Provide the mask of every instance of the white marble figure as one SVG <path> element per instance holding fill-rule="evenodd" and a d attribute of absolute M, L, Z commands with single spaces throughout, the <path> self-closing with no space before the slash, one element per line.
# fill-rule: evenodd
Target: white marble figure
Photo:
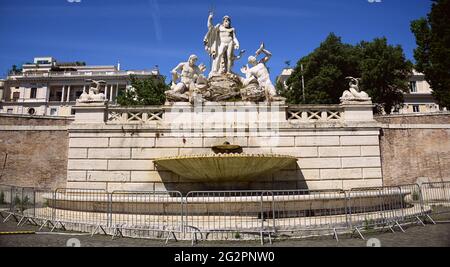
<path fill-rule="evenodd" d="M 78 102 L 101 102 L 106 101 L 106 97 L 105 94 L 100 92 L 101 86 L 103 86 L 107 83 L 105 81 L 87 80 L 85 81 L 91 83 L 90 87 L 89 88 L 89 92 L 87 93 L 84 91 L 77 101 Z"/>
<path fill-rule="evenodd" d="M 264 44 L 261 44 L 260 48 L 256 51 L 255 56 L 250 56 L 248 59 L 248 63 L 252 66 L 247 65 L 241 68 L 241 72 L 246 75 L 246 78 L 241 80 L 244 86 L 247 86 L 251 83 L 257 81 L 260 87 L 264 88 L 264 91 L 266 95 L 266 99 L 271 100 L 278 95 L 277 94 L 276 90 L 271 80 L 270 79 L 270 75 L 268 70 L 265 64 L 269 61 L 272 55 L 266 48 L 265 50 Z M 261 53 L 265 53 L 265 57 L 258 61 L 257 58 Z"/>
<path fill-rule="evenodd" d="M 344 91 L 342 98 L 341 96 L 341 101 L 370 101 L 371 99 L 367 93 L 363 91 L 360 91 L 359 86 L 360 78 L 348 77 L 346 77 L 346 79 L 350 80 L 349 85 L 349 90 Z"/>
<path fill-rule="evenodd" d="M 188 60 L 188 62 L 182 62 L 177 65 L 171 72 L 172 76 L 172 81 L 171 90 L 167 91 L 166 94 L 169 100 L 182 101 L 180 100 L 187 101 L 189 98 L 189 91 L 193 91 L 198 87 L 204 86 L 207 82 L 205 76 L 204 78 L 203 73 L 206 69 L 206 67 L 203 63 L 199 66 L 196 65 L 198 58 L 196 55 L 191 55 Z"/>
<path fill-rule="evenodd" d="M 223 18 L 222 24 L 218 24 L 215 26 L 213 26 L 213 12 L 210 12 L 208 19 L 208 31 L 204 39 L 205 50 L 206 50 L 212 59 L 212 65 L 211 70 L 209 77 L 226 73 L 231 74 L 233 65 L 236 58 L 234 54 L 234 50 L 238 50 L 240 46 L 239 42 L 236 36 L 236 31 L 231 25 L 231 19 L 228 15 Z"/>

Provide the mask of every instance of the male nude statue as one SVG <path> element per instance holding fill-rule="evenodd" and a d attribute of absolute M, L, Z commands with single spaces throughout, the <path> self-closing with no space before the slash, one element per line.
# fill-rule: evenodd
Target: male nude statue
<path fill-rule="evenodd" d="M 234 62 L 236 58 L 234 54 L 234 49 L 238 50 L 240 46 L 238 39 L 237 40 L 235 29 L 231 25 L 231 19 L 228 15 L 224 17 L 222 23 L 215 26 L 213 26 L 213 17 L 214 15 L 211 11 L 208 18 L 208 31 L 204 39 L 205 49 L 213 60 L 211 72 L 209 76 L 226 73 L 232 73 L 232 69 Z M 221 65 L 224 67 L 222 71 Z"/>
<path fill-rule="evenodd" d="M 250 56 L 248 59 L 248 63 L 252 66 L 250 67 L 247 65 L 241 68 L 241 72 L 247 76 L 243 81 L 243 85 L 246 86 L 248 85 L 256 79 L 260 87 L 263 87 L 266 94 L 268 100 L 273 100 L 273 98 L 277 96 L 276 90 L 273 84 L 270 79 L 270 75 L 265 63 L 269 61 L 272 55 L 269 51 L 265 49 L 264 44 L 261 44 L 260 48 L 256 52 L 255 56 Z M 265 57 L 258 61 L 257 58 L 261 53 L 265 53 Z"/>
<path fill-rule="evenodd" d="M 202 73 L 206 70 L 206 66 L 203 64 L 197 67 L 196 63 L 198 59 L 196 55 L 190 55 L 188 62 L 183 62 L 179 64 L 172 71 L 172 85 L 171 89 L 177 93 L 183 93 L 187 90 L 193 89 L 192 85 L 193 86 L 197 80 L 197 79 L 201 77 Z M 177 83 L 178 79 L 181 74 L 181 79 L 179 83 Z"/>

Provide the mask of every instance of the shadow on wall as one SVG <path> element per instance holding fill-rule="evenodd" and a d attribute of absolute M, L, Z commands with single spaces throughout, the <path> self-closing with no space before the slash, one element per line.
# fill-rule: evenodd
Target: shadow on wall
<path fill-rule="evenodd" d="M 284 190 L 282 191 L 291 190 L 307 190 L 308 188 L 307 183 L 303 174 L 300 170 L 290 170 L 288 171 L 284 170 L 265 177 L 254 177 L 251 182 L 238 182 L 234 181 L 212 182 L 194 182 L 179 176 L 174 173 L 157 165 L 156 169 L 159 173 L 163 183 L 155 183 L 155 191 L 178 191 L 185 195 L 189 192 L 196 191 L 245 191 Z"/>

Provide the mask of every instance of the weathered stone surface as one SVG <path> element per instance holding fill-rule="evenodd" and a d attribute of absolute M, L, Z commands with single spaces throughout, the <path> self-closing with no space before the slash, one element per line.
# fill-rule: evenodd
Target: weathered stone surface
<path fill-rule="evenodd" d="M 186 138 L 180 137 L 178 138 L 156 138 L 156 142 L 155 147 L 158 148 L 176 148 L 201 147 L 203 146 L 203 139 L 201 138 Z"/>
<path fill-rule="evenodd" d="M 85 171 L 68 171 L 67 176 L 67 181 L 87 181 L 87 172 Z"/>
<path fill-rule="evenodd" d="M 401 115 L 379 116 L 375 116 L 375 120 L 382 123 L 391 124 L 446 124 L 450 124 L 450 114 L 403 114 Z"/>
<path fill-rule="evenodd" d="M 271 149 L 271 152 L 275 154 L 286 155 L 295 156 L 293 157 L 302 158 L 317 157 L 318 155 L 318 148 L 316 147 L 275 147 Z"/>
<path fill-rule="evenodd" d="M 77 149 L 75 148 L 71 148 L 70 150 L 69 148 L 68 157 L 70 159 L 86 159 L 87 157 L 87 153 L 88 149 L 86 148 Z"/>
<path fill-rule="evenodd" d="M 269 137 L 249 137 L 248 140 L 248 146 L 251 147 L 294 147 L 294 137 L 286 137 L 273 136 Z"/>
<path fill-rule="evenodd" d="M 239 97 L 240 99 L 240 90 L 242 87 L 242 83 L 236 75 L 224 75 L 220 76 L 214 76 L 208 79 L 209 87 L 205 88 L 205 91 L 199 90 L 205 100 L 216 102 L 219 101 L 233 100 Z"/>
<path fill-rule="evenodd" d="M 108 138 L 70 138 L 69 145 L 70 148 L 90 148 L 95 147 L 97 148 L 102 147 L 107 148 L 109 142 Z"/>
<path fill-rule="evenodd" d="M 71 124 L 74 120 L 72 118 L 50 117 L 33 116 L 25 115 L 18 115 L 0 114 L 0 125 L 12 125 L 19 126 L 17 125 L 38 126 L 55 126 L 59 125 L 62 126 Z"/>
<path fill-rule="evenodd" d="M 362 146 L 361 149 L 361 156 L 380 156 L 380 147 L 378 146 Z"/>
<path fill-rule="evenodd" d="M 320 172 L 320 177 L 322 180 L 335 179 L 362 179 L 363 177 L 361 168 L 354 168 L 352 169 L 321 169 Z"/>
<path fill-rule="evenodd" d="M 318 148 L 320 157 L 353 157 L 360 156 L 361 154 L 361 147 L 357 146 L 352 146 L 350 147 L 320 147 Z"/>
<path fill-rule="evenodd" d="M 352 168 L 377 167 L 381 167 L 381 162 L 379 157 L 356 157 L 354 158 L 342 158 L 342 167 L 345 168 Z"/>
<path fill-rule="evenodd" d="M 364 168 L 363 171 L 363 177 L 364 179 L 377 178 L 382 178 L 382 169 L 380 168 Z"/>
<path fill-rule="evenodd" d="M 298 136 L 296 137 L 295 138 L 295 146 L 339 146 L 339 136 Z"/>
<path fill-rule="evenodd" d="M 90 148 L 88 151 L 88 158 L 91 159 L 130 159 L 131 157 L 131 149 L 129 148 L 115 149 L 100 149 Z"/>
<path fill-rule="evenodd" d="M 379 137 L 377 136 L 341 136 L 340 140 L 340 144 L 344 146 L 367 145 L 379 145 Z"/>
<path fill-rule="evenodd" d="M 306 158 L 302 159 L 299 159 L 298 162 L 300 169 L 332 169 L 341 168 L 341 159 L 339 158 Z"/>
<path fill-rule="evenodd" d="M 118 147 L 125 148 L 133 147 L 141 148 L 139 147 L 146 148 L 150 148 L 155 146 L 155 139 L 149 137 L 145 138 L 141 138 L 131 137 L 129 138 L 111 138 L 109 143 L 109 147 Z"/>
<path fill-rule="evenodd" d="M 68 160 L 68 167 L 66 167 L 70 170 L 107 170 L 107 160 L 79 160 L 72 159 Z"/>
<path fill-rule="evenodd" d="M 87 179 L 88 181 L 99 182 L 125 182 L 130 181 L 130 172 L 128 171 L 89 171 L 87 174 Z"/>
<path fill-rule="evenodd" d="M 164 157 L 168 157 L 177 156 L 178 154 L 178 148 L 151 148 L 147 149 L 147 148 L 143 149 L 139 148 L 135 148 L 133 149 L 132 150 L 132 158 L 135 159 L 154 159 Z"/>
<path fill-rule="evenodd" d="M 264 101 L 266 98 L 266 94 L 263 88 L 259 86 L 257 82 L 255 83 L 251 83 L 240 91 L 241 95 L 242 101 L 246 101 L 259 102 Z"/>
<path fill-rule="evenodd" d="M 48 188 L 65 187 L 67 172 L 68 138 L 67 132 L 63 131 L 0 131 L 0 183 L 14 185 L 22 186 Z"/>
<path fill-rule="evenodd" d="M 154 170 L 154 164 L 152 160 L 109 160 L 108 163 L 108 170 L 136 170 L 147 171 Z"/>
<path fill-rule="evenodd" d="M 383 180 L 386 185 L 394 185 L 414 183 L 421 177 L 427 178 L 428 181 L 437 181 L 450 180 L 450 129 L 383 129 L 383 137 L 381 140 L 381 155 L 383 163 Z"/>

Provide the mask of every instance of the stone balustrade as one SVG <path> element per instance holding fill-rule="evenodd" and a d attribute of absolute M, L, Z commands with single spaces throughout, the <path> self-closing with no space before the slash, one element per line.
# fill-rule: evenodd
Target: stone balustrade
<path fill-rule="evenodd" d="M 228 125 L 229 123 L 236 125 L 243 123 L 257 122 L 274 123 L 286 123 L 291 125 L 306 124 L 325 124 L 372 123 L 374 120 L 372 111 L 373 105 L 370 103 L 354 103 L 335 105 L 275 105 L 243 103 L 207 103 L 197 106 L 192 106 L 187 103 L 183 104 L 139 107 L 128 107 L 110 106 L 106 103 L 98 103 L 78 104 L 73 108 L 77 110 L 75 123 L 104 123 L 112 125 L 143 124 L 149 124 L 157 122 L 167 124 L 210 123 Z"/>
<path fill-rule="evenodd" d="M 287 109 L 287 120 L 290 122 L 312 123 L 321 122 L 339 122 L 343 121 L 344 117 L 344 110 L 342 106 L 338 105 L 296 105 L 294 106 L 289 106 Z"/>
<path fill-rule="evenodd" d="M 125 108 L 109 107 L 107 113 L 108 111 L 107 122 L 109 124 L 145 124 L 151 122 L 158 121 L 162 121 L 163 119 L 164 110 L 162 108 L 154 107 L 130 108 Z"/>

